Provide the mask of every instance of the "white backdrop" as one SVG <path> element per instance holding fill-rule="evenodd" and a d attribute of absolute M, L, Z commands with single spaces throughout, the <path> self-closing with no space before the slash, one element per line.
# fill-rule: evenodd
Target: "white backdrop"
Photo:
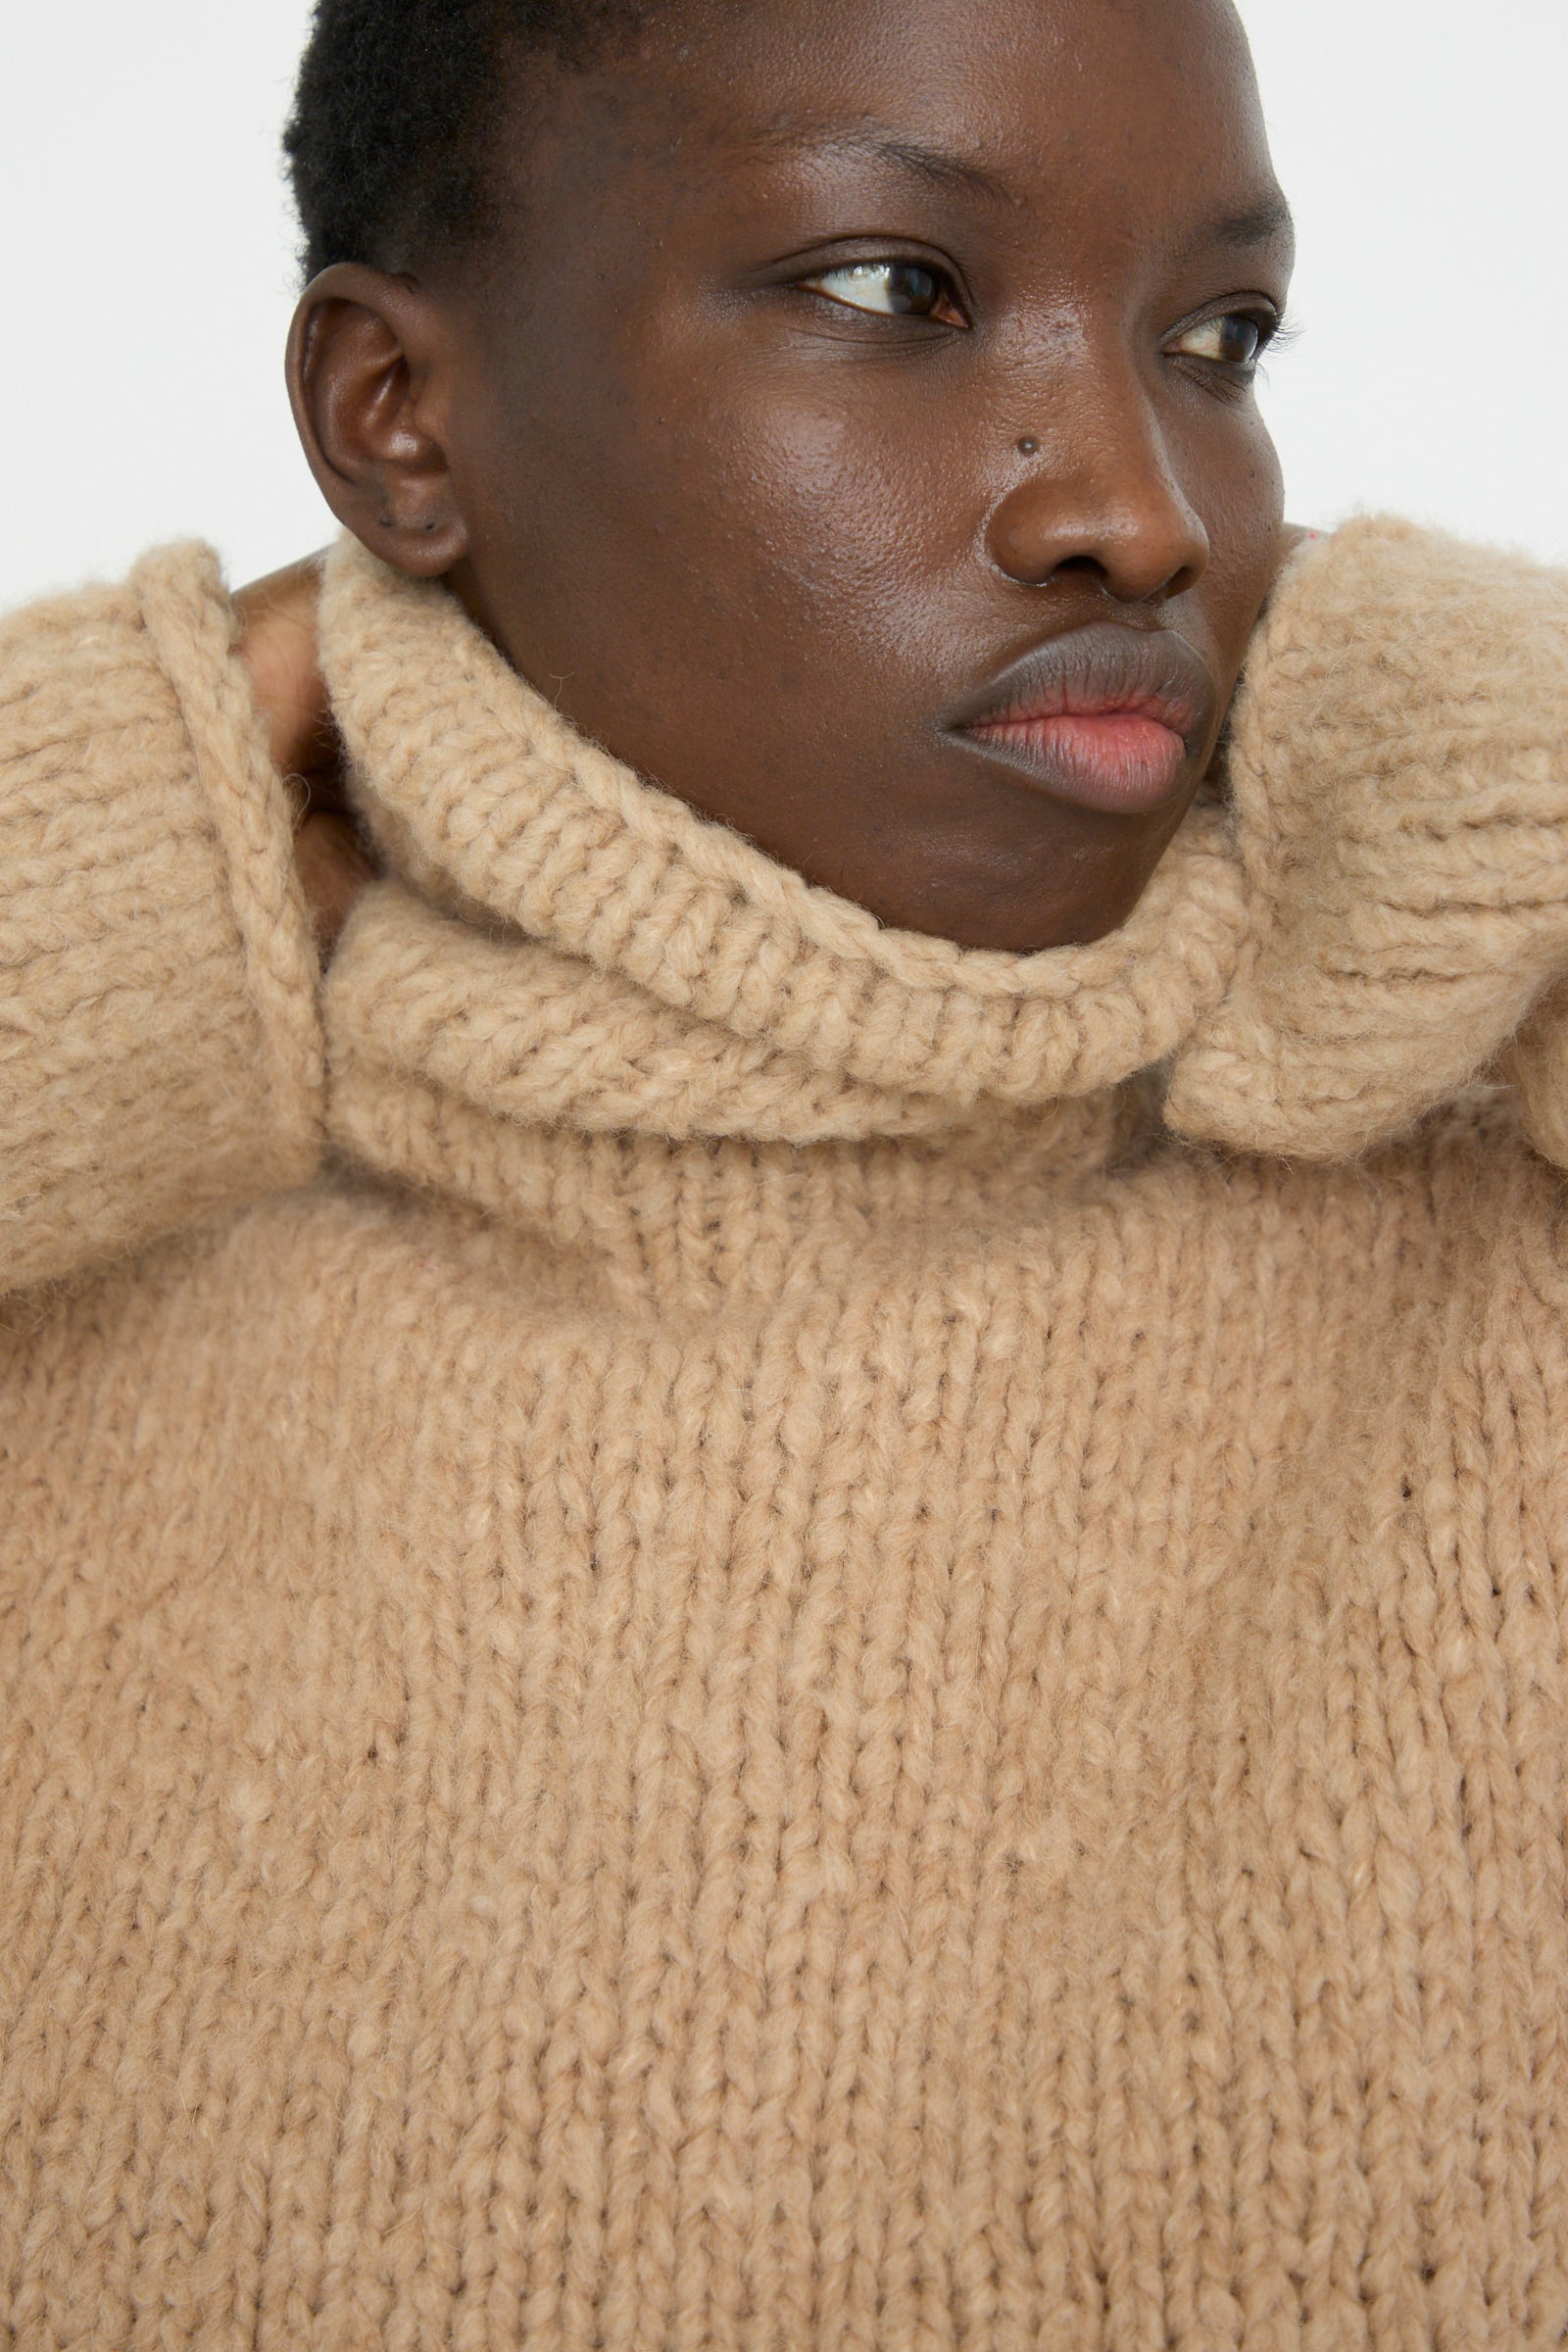
<path fill-rule="evenodd" d="M 118 573 L 143 545 L 195 531 L 216 541 L 237 581 L 321 542 L 329 522 L 299 455 L 281 386 L 280 354 L 295 288 L 293 238 L 276 150 L 310 0 L 60 0 L 24 16 L 0 41 L 0 218 L 8 223 L 0 428 L 7 486 L 0 545 L 0 608 L 90 574 Z M 1568 317 L 1562 96 L 1568 85 L 1568 5 L 1556 0 L 1242 0 L 1257 53 L 1279 167 L 1299 218 L 1298 344 L 1276 362 L 1263 396 L 1285 458 L 1294 515 L 1330 522 L 1357 507 L 1387 506 L 1568 562 L 1568 464 L 1563 451 Z"/>

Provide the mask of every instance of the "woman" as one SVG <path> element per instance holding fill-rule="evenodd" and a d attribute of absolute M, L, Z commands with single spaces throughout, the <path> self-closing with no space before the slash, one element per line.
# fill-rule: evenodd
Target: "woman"
<path fill-rule="evenodd" d="M 313 271 L 290 350 L 297 420 L 347 537 L 323 576 L 320 662 L 375 877 L 283 780 L 314 730 L 309 582 L 229 603 L 202 550 L 150 557 L 125 588 L 33 610 L 4 640 L 9 1012 L 4 2010 L 0 2308 L 19 2342 L 733 2346 L 1547 2345 L 1568 2326 L 1562 1642 L 1565 1070 L 1557 986 L 1568 964 L 1568 590 L 1560 576 L 1376 520 L 1294 548 L 1249 379 L 1284 306 L 1290 240 L 1240 32 L 1220 0 L 800 0 L 509 16 L 325 0 L 290 137 Z"/>

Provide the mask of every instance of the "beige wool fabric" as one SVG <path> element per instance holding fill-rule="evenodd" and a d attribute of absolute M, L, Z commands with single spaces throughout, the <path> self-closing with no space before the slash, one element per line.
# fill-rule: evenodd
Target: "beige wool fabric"
<path fill-rule="evenodd" d="M 1013 958 L 886 930 L 630 776 L 506 669 L 450 600 L 339 550 L 322 611 L 327 668 L 366 817 L 387 858 L 320 985 L 289 855 L 289 805 L 247 697 L 212 558 L 187 548 L 0 630 L 0 2343 L 121 2351 L 1205 2352 L 1537 2352 L 1568 2330 L 1568 582 L 1506 559 L 1371 520 L 1298 558 L 1251 654 L 1224 803 L 1196 807 L 1131 921 L 1097 945 Z"/>

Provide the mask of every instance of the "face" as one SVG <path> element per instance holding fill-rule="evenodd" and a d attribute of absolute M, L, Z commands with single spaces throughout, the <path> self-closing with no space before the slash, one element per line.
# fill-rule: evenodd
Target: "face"
<path fill-rule="evenodd" d="M 580 74 L 553 71 L 505 142 L 503 225 L 481 259 L 443 277 L 413 275 L 407 402 L 445 486 L 441 530 L 422 562 L 379 533 L 396 482 L 345 518 L 407 569 L 440 567 L 515 666 L 573 721 L 652 781 L 883 920 L 976 947 L 1024 952 L 1098 937 L 1126 919 L 1200 783 L 1279 555 L 1280 478 L 1250 378 L 1284 305 L 1291 245 L 1242 34 L 1224 0 L 730 0 L 657 12 L 638 42 Z M 331 388 L 333 336 L 324 335 L 318 372 Z M 312 401 L 308 336 L 298 398 Z"/>

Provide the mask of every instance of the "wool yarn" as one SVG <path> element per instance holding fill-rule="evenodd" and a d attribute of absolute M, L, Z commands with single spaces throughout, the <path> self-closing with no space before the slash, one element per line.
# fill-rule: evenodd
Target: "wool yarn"
<path fill-rule="evenodd" d="M 1568 957 L 1568 580 L 1488 550 L 1388 521 L 1356 525 L 1303 557 L 1237 714 L 1230 774 L 1250 902 L 1241 972 L 1184 1044 L 1167 1106 L 1174 1126 L 1248 1149 L 1336 1156 L 1396 1132 L 1476 1074 L 1513 1033 Z"/>
<path fill-rule="evenodd" d="M 317 969 L 290 852 L 291 816 L 238 664 L 229 658 L 235 627 L 210 552 L 195 550 L 145 560 L 130 586 L 50 601 L 0 623 L 0 1280 L 9 1288 L 91 1263 L 252 1189 L 302 1181 L 318 1156 L 322 1053 L 315 1004 Z"/>
<path fill-rule="evenodd" d="M 289 793 L 269 767 L 211 557 L 171 550 L 114 589 L 33 610 L 0 638 L 0 2342 L 21 2346 L 614 2352 L 1538 2351 L 1568 2331 L 1568 1234 L 1563 1215 L 1563 581 L 1387 521 L 1365 521 L 1297 558 L 1258 635 L 1237 714 L 1231 802 L 1195 810 L 1129 924 L 1095 946 L 1007 958 L 885 930 L 619 769 L 507 670 L 451 601 L 342 548 L 330 562 L 322 644 L 360 805 L 387 858 L 320 981 L 289 856 Z"/>

